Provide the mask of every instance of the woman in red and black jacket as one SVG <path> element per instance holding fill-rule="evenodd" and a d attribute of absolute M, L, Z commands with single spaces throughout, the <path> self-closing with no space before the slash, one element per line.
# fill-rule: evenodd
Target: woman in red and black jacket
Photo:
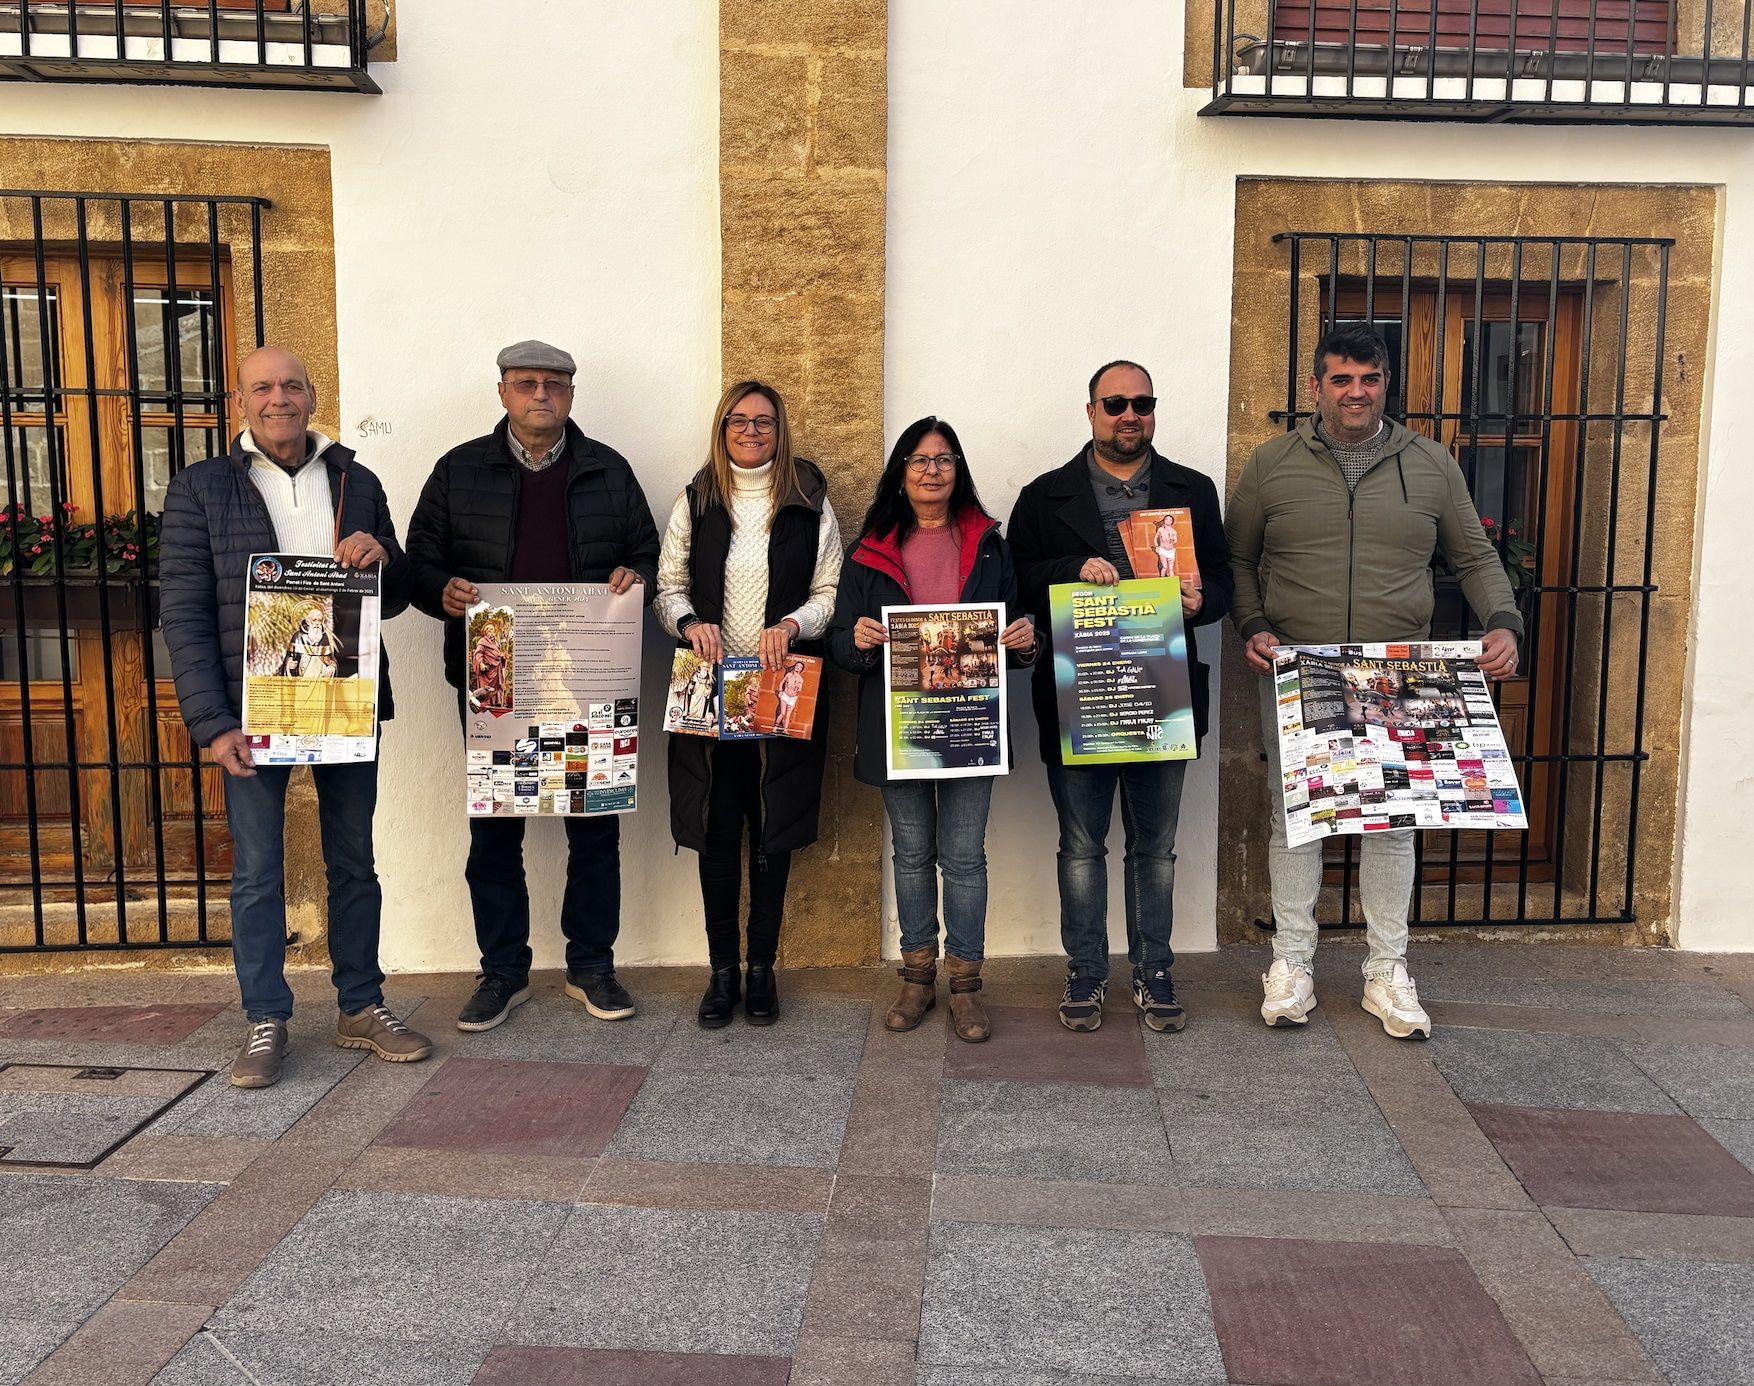
<path fill-rule="evenodd" d="M 990 1037 L 990 1020 L 979 1000 L 987 897 L 985 834 L 993 777 L 891 780 L 887 774 L 882 648 L 888 636 L 880 616 L 884 606 L 1000 602 L 1013 614 L 1018 592 L 1010 554 L 996 520 L 982 507 L 955 431 L 948 423 L 928 416 L 904 429 L 890 455 L 858 538 L 848 551 L 830 630 L 830 654 L 836 663 L 859 676 L 854 776 L 881 788 L 891 832 L 898 913 L 901 927 L 903 989 L 884 1019 L 891 1031 L 912 1030 L 935 1003 L 939 877 L 943 880 L 945 962 L 951 981 L 951 1018 L 958 1037 L 975 1043 Z M 1013 663 L 1027 664 L 1035 658 L 1038 640 L 1029 616 L 1015 616 L 999 636 Z"/>

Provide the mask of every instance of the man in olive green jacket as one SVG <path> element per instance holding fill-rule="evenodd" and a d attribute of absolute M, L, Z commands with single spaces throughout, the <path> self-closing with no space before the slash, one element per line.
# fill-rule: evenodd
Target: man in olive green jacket
<path fill-rule="evenodd" d="M 1383 416 L 1389 376 L 1388 352 L 1381 338 L 1367 326 L 1331 330 L 1317 346 L 1311 383 L 1317 414 L 1293 431 L 1258 447 L 1245 466 L 1227 508 L 1226 528 L 1236 580 L 1232 615 L 1245 642 L 1245 660 L 1262 677 L 1262 723 L 1273 792 L 1269 863 L 1275 924 L 1274 963 L 1264 978 L 1263 1018 L 1269 1025 L 1302 1025 L 1315 1005 L 1312 970 L 1317 933 L 1314 911 L 1322 876 L 1322 842 L 1287 847 L 1280 783 L 1272 651 L 1275 646 L 1414 641 L 1428 638 L 1433 607 L 1431 560 L 1440 549 L 1460 576 L 1464 596 L 1486 627 L 1480 666 L 1492 678 L 1514 674 L 1523 625 L 1498 555 L 1486 536 L 1455 458 L 1434 442 Z M 1430 1024 L 1405 965 L 1408 908 L 1415 870 L 1412 831 L 1372 832 L 1360 841 L 1360 896 L 1367 927 L 1364 1007 L 1398 1038 L 1430 1034 Z"/>

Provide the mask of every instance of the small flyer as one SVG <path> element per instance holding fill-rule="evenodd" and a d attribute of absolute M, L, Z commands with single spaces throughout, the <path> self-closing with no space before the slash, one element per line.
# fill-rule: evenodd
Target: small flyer
<path fill-rule="evenodd" d="M 727 656 L 721 667 L 721 684 L 719 737 L 729 740 L 783 737 L 808 740 L 812 734 L 822 672 L 822 660 L 815 656 L 788 653 L 780 667 L 764 670 L 757 656 Z"/>
<path fill-rule="evenodd" d="M 1179 581 L 1172 577 L 1126 580 L 1114 585 L 1062 584 L 1049 589 L 1054 674 L 1062 759 L 1068 765 L 1190 759 L 1198 754 Z"/>
<path fill-rule="evenodd" d="M 481 601 L 466 614 L 467 715 L 465 742 L 468 811 L 471 816 L 580 815 L 630 812 L 636 807 L 638 774 L 639 676 L 643 604 L 638 590 L 616 596 L 604 584 L 480 583 Z"/>
<path fill-rule="evenodd" d="M 380 627 L 380 571 L 345 567 L 327 555 L 255 554 L 249 559 L 245 624 L 243 727 L 254 761 L 265 765 L 349 763 L 375 760 Z"/>
<path fill-rule="evenodd" d="M 887 733 L 886 762 L 888 774 L 895 779 L 964 777 L 1008 774 L 1007 699 L 1003 651 L 998 638 L 1007 623 L 1003 604 L 941 606 L 891 606 L 881 612 L 889 637 L 884 653 Z"/>
<path fill-rule="evenodd" d="M 719 734 L 720 672 L 716 664 L 700 656 L 687 646 L 679 646 L 674 654 L 664 717 L 665 729 L 673 733 L 698 735 L 716 738 Z"/>
<path fill-rule="evenodd" d="M 1123 523 L 1123 540 L 1134 578 L 1178 578 L 1185 589 L 1199 591 L 1201 582 L 1195 547 L 1191 509 L 1184 507 L 1134 510 Z"/>

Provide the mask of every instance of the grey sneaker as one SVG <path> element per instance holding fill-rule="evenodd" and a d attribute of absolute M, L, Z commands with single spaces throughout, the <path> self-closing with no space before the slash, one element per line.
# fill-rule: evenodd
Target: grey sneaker
<path fill-rule="evenodd" d="M 232 1085 L 243 1088 L 266 1088 L 279 1080 L 287 1046 L 287 1027 L 284 1021 L 273 1019 L 252 1023 L 234 1061 L 231 1072 Z"/>
<path fill-rule="evenodd" d="M 336 1043 L 341 1047 L 371 1050 L 381 1059 L 391 1062 L 413 1062 L 427 1058 L 434 1048 L 430 1039 L 409 1027 L 386 1006 L 380 1003 L 353 1014 L 339 1012 Z"/>
<path fill-rule="evenodd" d="M 1058 1008 L 1060 1022 L 1070 1031 L 1094 1031 L 1102 1025 L 1102 1009 L 1106 994 L 1106 981 L 1072 972 L 1068 974 L 1062 999 Z"/>

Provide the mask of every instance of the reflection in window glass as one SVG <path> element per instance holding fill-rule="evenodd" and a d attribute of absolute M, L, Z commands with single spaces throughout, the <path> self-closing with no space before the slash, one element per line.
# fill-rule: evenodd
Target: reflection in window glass
<path fill-rule="evenodd" d="M 1480 324 L 1467 320 L 1463 325 L 1462 412 L 1479 411 L 1483 431 L 1502 432 L 1512 408 L 1512 376 L 1514 370 L 1515 414 L 1526 428 L 1529 416 L 1539 414 L 1544 378 L 1544 323 L 1519 322 L 1514 338 L 1508 321 L 1490 321 Z M 1481 381 L 1477 402 L 1474 375 L 1476 328 L 1482 328 L 1480 358 Z"/>
<path fill-rule="evenodd" d="M 64 676 L 60 633 L 27 633 L 23 639 L 23 658 L 26 672 L 20 668 L 20 638 L 16 631 L 0 632 L 0 680 L 15 683 L 26 677 L 32 681 L 60 681 Z M 79 679 L 77 643 L 69 637 L 66 651 L 67 661 L 65 666 L 68 678 Z M 10 600 L 9 595 L 0 591 L 0 601 Z"/>
<path fill-rule="evenodd" d="M 60 340 L 58 295 L 52 286 L 40 300 L 36 287 L 0 287 L 0 334 L 4 339 L 4 363 L 12 410 L 42 414 L 47 403 L 58 410 L 60 401 L 55 397 L 60 381 Z M 47 352 L 45 361 L 45 318 L 47 326 Z"/>
<path fill-rule="evenodd" d="M 165 289 L 135 289 L 135 328 L 140 390 L 145 395 L 165 396 L 178 389 L 186 395 L 203 397 L 190 403 L 199 404 L 219 391 L 222 372 L 218 369 L 218 324 L 213 292 L 208 289 L 178 289 L 174 300 Z"/>
<path fill-rule="evenodd" d="M 30 516 L 40 516 L 54 512 L 57 497 L 66 498 L 68 494 L 65 467 L 65 442 L 62 429 L 16 425 L 4 435 L 5 498 L 9 507 L 23 506 Z"/>
<path fill-rule="evenodd" d="M 140 508 L 144 513 L 163 513 L 165 494 L 171 479 L 182 468 L 215 455 L 219 450 L 217 429 L 192 426 L 181 431 L 182 449 L 177 451 L 177 430 L 169 427 L 146 426 L 141 429 L 141 457 L 144 492 Z"/>

